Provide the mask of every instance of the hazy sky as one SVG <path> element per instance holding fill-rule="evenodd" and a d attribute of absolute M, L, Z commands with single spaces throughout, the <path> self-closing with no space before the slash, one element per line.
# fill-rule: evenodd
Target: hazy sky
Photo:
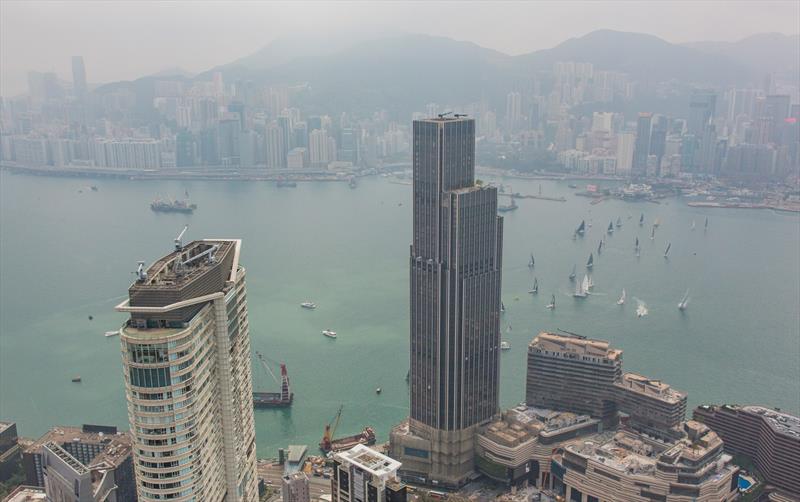
<path fill-rule="evenodd" d="M 247 2 L 67 1 L 57 2 L 0 0 L 0 95 L 13 95 L 27 90 L 27 70 L 54 71 L 62 78 L 71 79 L 70 56 L 84 55 L 89 83 L 135 78 L 172 66 L 198 72 L 253 52 L 277 37 L 305 32 L 324 33 L 332 30 L 413 32 L 452 37 L 513 54 L 551 47 L 564 40 L 602 28 L 650 33 L 676 43 L 701 40 L 737 40 L 759 32 L 797 33 L 800 20 L 800 2 L 796 0 L 778 1 L 655 1 L 639 0 L 604 2 L 565 1 L 555 2 Z"/>

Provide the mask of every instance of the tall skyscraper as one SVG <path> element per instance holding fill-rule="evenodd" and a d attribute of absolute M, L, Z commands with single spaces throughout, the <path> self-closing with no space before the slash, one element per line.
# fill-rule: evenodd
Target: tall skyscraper
<path fill-rule="evenodd" d="M 508 131 L 514 131 L 519 125 L 521 121 L 522 105 L 522 98 L 520 92 L 509 92 L 506 97 L 506 127 Z"/>
<path fill-rule="evenodd" d="M 200 240 L 183 246 L 179 236 L 175 241 L 175 251 L 159 259 L 148 268 L 139 267 L 137 280 L 129 287 L 129 299 L 117 306 L 116 311 L 131 313 L 120 333 L 125 384 L 139 498 L 144 501 L 179 500 L 246 502 L 258 500 L 249 333 L 244 269 L 239 263 L 241 240 Z"/>
<path fill-rule="evenodd" d="M 86 72 L 84 62 L 82 56 L 73 56 L 71 61 L 72 63 L 73 89 L 73 93 L 75 97 L 81 99 L 85 97 L 87 90 Z"/>
<path fill-rule="evenodd" d="M 497 214 L 497 189 L 475 183 L 475 124 L 474 119 L 441 117 L 413 121 L 413 240 L 410 251 L 410 420 L 392 430 L 392 453 L 404 463 L 402 471 L 407 477 L 443 486 L 457 486 L 464 483 L 474 469 L 474 437 L 476 429 L 498 411 L 499 375 L 499 330 L 503 221 Z"/>
<path fill-rule="evenodd" d="M 631 174 L 635 176 L 642 176 L 646 174 L 646 169 L 650 148 L 650 140 L 652 113 L 639 113 L 637 121 L 637 132 L 632 165 Z"/>
<path fill-rule="evenodd" d="M 714 116 L 716 107 L 716 102 L 717 94 L 710 90 L 694 90 L 691 96 L 689 106 L 690 106 L 689 115 L 687 122 L 688 133 L 701 136 L 705 130 L 708 124 Z"/>
<path fill-rule="evenodd" d="M 273 122 L 267 125 L 265 135 L 265 142 L 266 162 L 267 168 L 274 169 L 285 168 L 287 165 L 287 157 L 288 151 L 286 148 L 286 139 L 283 137 L 284 131 L 277 123 Z"/>

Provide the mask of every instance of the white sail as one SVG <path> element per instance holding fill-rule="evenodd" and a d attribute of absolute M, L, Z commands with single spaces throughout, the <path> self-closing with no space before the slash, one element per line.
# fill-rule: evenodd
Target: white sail
<path fill-rule="evenodd" d="M 626 300 L 626 292 L 624 288 L 623 287 L 621 296 L 617 302 L 618 305 L 624 305 Z"/>
<path fill-rule="evenodd" d="M 587 292 L 593 288 L 594 286 L 593 280 L 591 276 L 588 279 L 588 283 Z"/>
<path fill-rule="evenodd" d="M 591 286 L 591 282 L 590 279 L 588 275 L 585 275 L 581 286 L 582 293 L 586 294 Z"/>
<path fill-rule="evenodd" d="M 688 307 L 689 301 L 689 290 L 688 288 L 678 305 L 679 310 L 684 310 Z"/>

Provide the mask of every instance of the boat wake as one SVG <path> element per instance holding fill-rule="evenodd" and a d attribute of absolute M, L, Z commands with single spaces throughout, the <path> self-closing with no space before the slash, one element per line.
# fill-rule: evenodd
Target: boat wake
<path fill-rule="evenodd" d="M 635 298 L 637 305 L 636 313 L 637 317 L 643 317 L 647 315 L 648 315 L 649 311 L 645 302 L 637 298 Z"/>

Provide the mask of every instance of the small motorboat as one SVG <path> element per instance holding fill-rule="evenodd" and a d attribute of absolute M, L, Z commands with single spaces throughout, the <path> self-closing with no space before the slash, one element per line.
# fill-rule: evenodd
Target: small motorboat
<path fill-rule="evenodd" d="M 71 382 L 76 383 L 80 383 L 82 380 L 83 379 L 79 376 L 77 376 L 73 378 L 72 377 Z"/>
<path fill-rule="evenodd" d="M 335 339 L 337 338 L 337 333 L 334 331 L 327 329 L 322 331 L 322 334 L 327 337 Z"/>

